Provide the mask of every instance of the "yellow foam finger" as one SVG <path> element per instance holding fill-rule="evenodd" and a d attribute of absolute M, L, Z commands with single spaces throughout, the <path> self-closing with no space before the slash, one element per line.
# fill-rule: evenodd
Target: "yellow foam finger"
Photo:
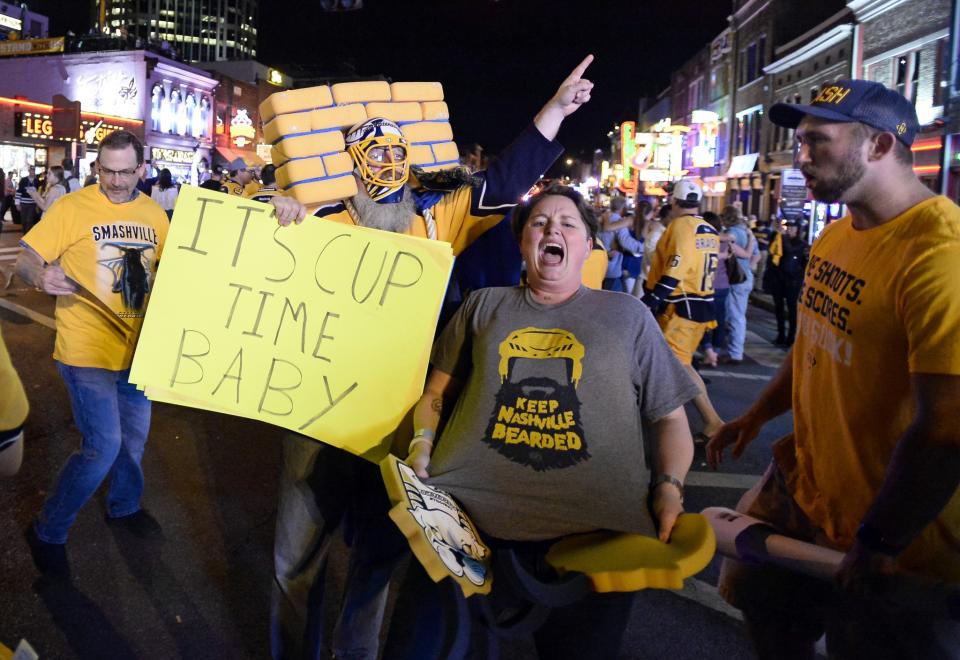
<path fill-rule="evenodd" d="M 423 121 L 422 112 L 420 104 L 415 102 L 396 103 L 394 102 L 374 102 L 366 104 L 366 113 L 368 118 L 381 117 L 399 123 L 406 123 Z"/>
<path fill-rule="evenodd" d="M 391 100 L 390 85 L 385 81 L 359 81 L 334 84 L 331 89 L 334 100 L 339 105 L 354 103 L 361 103 Z"/>
<path fill-rule="evenodd" d="M 421 109 L 424 120 L 449 120 L 449 111 L 446 102 L 442 101 L 421 102 Z"/>
<path fill-rule="evenodd" d="M 277 115 L 288 113 L 295 113 L 333 105 L 333 97 L 330 89 L 326 84 L 312 87 L 275 92 L 259 105 L 261 119 L 264 123 L 268 122 Z"/>
<path fill-rule="evenodd" d="M 440 101 L 444 98 L 442 85 L 438 82 L 395 82 L 390 85 L 390 91 L 392 100 L 396 102 L 411 101 Z"/>
<path fill-rule="evenodd" d="M 559 542 L 551 547 L 546 556 L 547 562 L 561 573 L 580 572 L 586 574 L 596 592 L 635 591 L 648 588 L 665 589 L 681 589 L 685 578 L 696 574 L 708 565 L 716 550 L 716 539 L 708 520 L 700 514 L 683 514 L 678 518 L 669 543 L 662 543 L 658 539 L 639 535 L 602 532 L 574 536 Z"/>
<path fill-rule="evenodd" d="M 411 468 L 391 454 L 380 462 L 381 473 L 392 505 L 389 515 L 407 539 L 414 555 L 434 582 L 448 577 L 458 583 L 465 596 L 489 593 L 493 578 L 489 566 L 491 555 L 490 549 L 483 543 L 475 527 L 466 514 L 448 494 L 421 482 Z"/>
<path fill-rule="evenodd" d="M 401 130 L 409 143 L 438 142 L 451 141 L 453 138 L 452 128 L 449 122 L 429 122 L 425 121 L 402 126 Z"/>

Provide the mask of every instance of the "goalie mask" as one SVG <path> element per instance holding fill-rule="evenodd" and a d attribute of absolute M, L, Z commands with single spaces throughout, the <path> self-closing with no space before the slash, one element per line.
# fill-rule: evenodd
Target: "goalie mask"
<path fill-rule="evenodd" d="M 382 203 L 398 202 L 402 199 L 403 188 L 409 176 L 407 144 L 398 125 L 389 120 L 381 118 L 371 118 L 353 127 L 347 132 L 345 143 L 367 192 L 372 200 Z"/>

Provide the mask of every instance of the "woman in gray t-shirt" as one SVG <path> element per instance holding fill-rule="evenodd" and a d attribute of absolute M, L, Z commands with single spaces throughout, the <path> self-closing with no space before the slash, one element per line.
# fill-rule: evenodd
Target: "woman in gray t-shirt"
<path fill-rule="evenodd" d="M 538 542 L 600 529 L 655 535 L 666 541 L 682 508 L 682 484 L 693 458 L 693 442 L 682 405 L 699 392 L 666 344 L 652 315 L 636 298 L 620 293 L 587 289 L 581 283 L 583 265 L 591 251 L 597 221 L 578 193 L 568 188 L 550 188 L 516 211 L 514 223 L 527 271 L 526 287 L 481 289 L 470 296 L 437 340 L 431 360 L 433 368 L 414 415 L 415 433 L 407 460 L 423 479 L 454 496 L 492 544 Z M 651 480 L 644 456 L 643 423 L 652 431 L 656 477 L 652 481 L 652 515 L 646 504 Z M 433 443 L 441 418 L 448 418 L 434 450 Z M 540 638 L 558 640 L 556 630 Z M 611 645 L 622 631 L 614 631 Z"/>

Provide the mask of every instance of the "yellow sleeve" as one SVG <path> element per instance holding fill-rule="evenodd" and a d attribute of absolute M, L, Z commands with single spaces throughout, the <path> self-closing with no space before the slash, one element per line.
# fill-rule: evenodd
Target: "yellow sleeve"
<path fill-rule="evenodd" d="M 604 277 L 606 273 L 608 264 L 608 256 L 606 251 L 601 248 L 594 248 L 582 268 L 582 283 L 589 288 L 597 289 L 601 289 Z"/>
<path fill-rule="evenodd" d="M 464 186 L 444 196 L 431 210 L 437 226 L 437 238 L 451 243 L 454 255 L 459 255 L 485 232 L 501 221 L 513 206 L 505 206 L 495 210 L 473 213 L 471 208 L 475 205 L 472 198 L 473 189 L 468 186 Z"/>
<path fill-rule="evenodd" d="M 960 325 L 960 297 L 956 290 L 956 284 L 960 279 L 960 243 L 955 240 L 934 246 L 915 259 L 912 266 L 905 271 L 898 294 L 898 309 L 906 331 L 908 346 L 908 364 L 911 373 L 923 373 L 960 375 L 960 341 L 957 336 Z"/>
<path fill-rule="evenodd" d="M 26 418 L 29 410 L 28 401 L 21 381 L 13 366 L 1 333 L 0 335 L 0 432 L 13 430 L 22 425 Z"/>
<path fill-rule="evenodd" d="M 78 239 L 76 235 L 73 221 L 73 215 L 64 204 L 64 200 L 58 200 L 49 210 L 45 212 L 40 221 L 20 241 L 34 250 L 47 263 L 51 263 L 60 257 Z"/>

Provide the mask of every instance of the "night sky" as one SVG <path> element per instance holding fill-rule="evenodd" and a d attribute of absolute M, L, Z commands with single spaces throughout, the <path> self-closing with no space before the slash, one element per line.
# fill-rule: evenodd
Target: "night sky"
<path fill-rule="evenodd" d="M 588 158 L 593 149 L 606 146 L 606 133 L 619 121 L 636 117 L 638 97 L 659 93 L 669 82 L 670 73 L 723 30 L 732 5 L 728 0 L 587 0 L 582 2 L 545 0 L 365 0 L 364 10 L 327 14 L 312 0 L 262 0 L 257 60 L 296 75 L 300 70 L 322 75 L 384 76 L 397 81 L 438 80 L 443 84 L 457 143 L 477 142 L 493 153 L 502 149 L 553 93 L 563 78 L 589 52 L 597 57 L 585 75 L 595 83 L 592 102 L 567 119 L 558 139 L 575 155 Z M 90 0 L 35 0 L 30 7 L 51 16 L 51 34 L 90 29 Z"/>

